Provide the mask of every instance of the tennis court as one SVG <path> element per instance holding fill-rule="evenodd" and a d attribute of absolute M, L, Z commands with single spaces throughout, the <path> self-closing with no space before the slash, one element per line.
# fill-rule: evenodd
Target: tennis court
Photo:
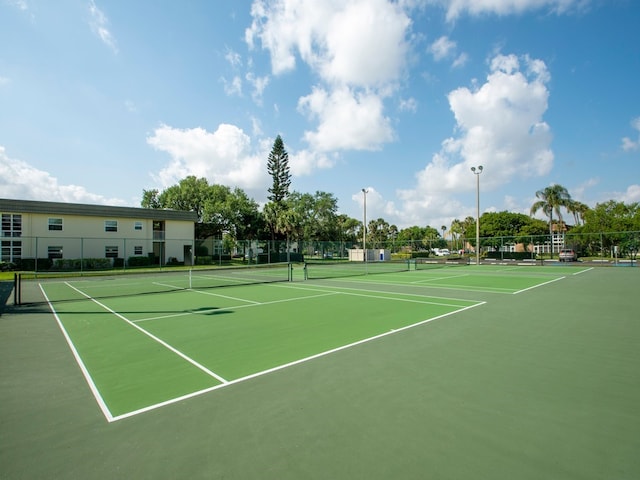
<path fill-rule="evenodd" d="M 140 478 L 342 478 L 634 478 L 640 472 L 638 402 L 640 397 L 637 306 L 638 268 L 592 268 L 580 266 L 372 265 L 323 265 L 178 272 L 174 274 L 35 279 L 22 285 L 22 294 L 33 303 L 12 308 L 2 326 L 4 428 L 12 433 L 2 441 L 0 470 L 9 478 L 72 477 L 93 472 L 91 453 L 109 448 L 117 457 L 99 459 L 101 479 L 123 472 Z M 29 465 L 35 449 L 41 463 Z"/>

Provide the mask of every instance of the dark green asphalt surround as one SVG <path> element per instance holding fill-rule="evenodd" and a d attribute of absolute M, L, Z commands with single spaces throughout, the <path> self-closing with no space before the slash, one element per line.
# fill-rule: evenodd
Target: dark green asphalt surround
<path fill-rule="evenodd" d="M 485 300 L 487 304 L 413 329 L 115 423 L 105 422 L 52 316 L 42 307 L 7 308 L 0 322 L 0 478 L 17 479 L 117 478 L 334 479 L 436 478 L 441 479 L 640 479 L 640 323 L 639 306 L 640 268 L 601 268 L 516 295 L 469 292 L 464 297 Z"/>

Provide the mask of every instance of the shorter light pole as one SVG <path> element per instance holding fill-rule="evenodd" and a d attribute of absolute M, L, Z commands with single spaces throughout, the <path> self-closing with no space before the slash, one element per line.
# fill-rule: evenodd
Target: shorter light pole
<path fill-rule="evenodd" d="M 366 227 L 367 229 L 366 220 L 366 196 L 368 192 L 368 190 L 363 188 L 362 190 L 363 194 L 364 201 L 363 206 L 363 261 L 365 262 L 367 261 L 366 242 Z"/>
<path fill-rule="evenodd" d="M 476 177 L 476 240 L 476 244 L 475 248 L 476 252 L 476 265 L 480 265 L 480 237 L 479 233 L 480 217 L 480 208 L 479 177 L 483 170 L 483 166 L 471 167 L 471 171 L 473 172 Z"/>

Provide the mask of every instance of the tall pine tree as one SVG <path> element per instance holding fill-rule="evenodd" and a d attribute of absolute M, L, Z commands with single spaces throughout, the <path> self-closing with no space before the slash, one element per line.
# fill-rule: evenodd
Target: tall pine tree
<path fill-rule="evenodd" d="M 273 148 L 268 157 L 268 173 L 272 176 L 273 184 L 268 190 L 269 194 L 268 199 L 272 202 L 282 206 L 283 201 L 289 196 L 289 187 L 291 183 L 291 177 L 288 162 L 288 154 L 285 150 L 283 140 L 279 134 L 274 142 Z"/>

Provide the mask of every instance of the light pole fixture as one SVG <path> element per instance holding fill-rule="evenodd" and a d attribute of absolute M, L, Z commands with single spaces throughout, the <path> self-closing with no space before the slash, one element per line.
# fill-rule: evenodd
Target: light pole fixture
<path fill-rule="evenodd" d="M 471 167 L 471 171 L 473 172 L 476 177 L 476 244 L 475 248 L 476 252 L 476 265 L 480 265 L 480 237 L 479 233 L 480 219 L 480 196 L 479 177 L 483 170 L 483 168 L 481 165 L 477 167 Z"/>
<path fill-rule="evenodd" d="M 367 261 L 366 242 L 366 230 L 367 226 L 366 221 L 366 196 L 368 192 L 368 189 L 362 189 L 364 201 L 363 206 L 363 261 L 365 262 Z"/>

